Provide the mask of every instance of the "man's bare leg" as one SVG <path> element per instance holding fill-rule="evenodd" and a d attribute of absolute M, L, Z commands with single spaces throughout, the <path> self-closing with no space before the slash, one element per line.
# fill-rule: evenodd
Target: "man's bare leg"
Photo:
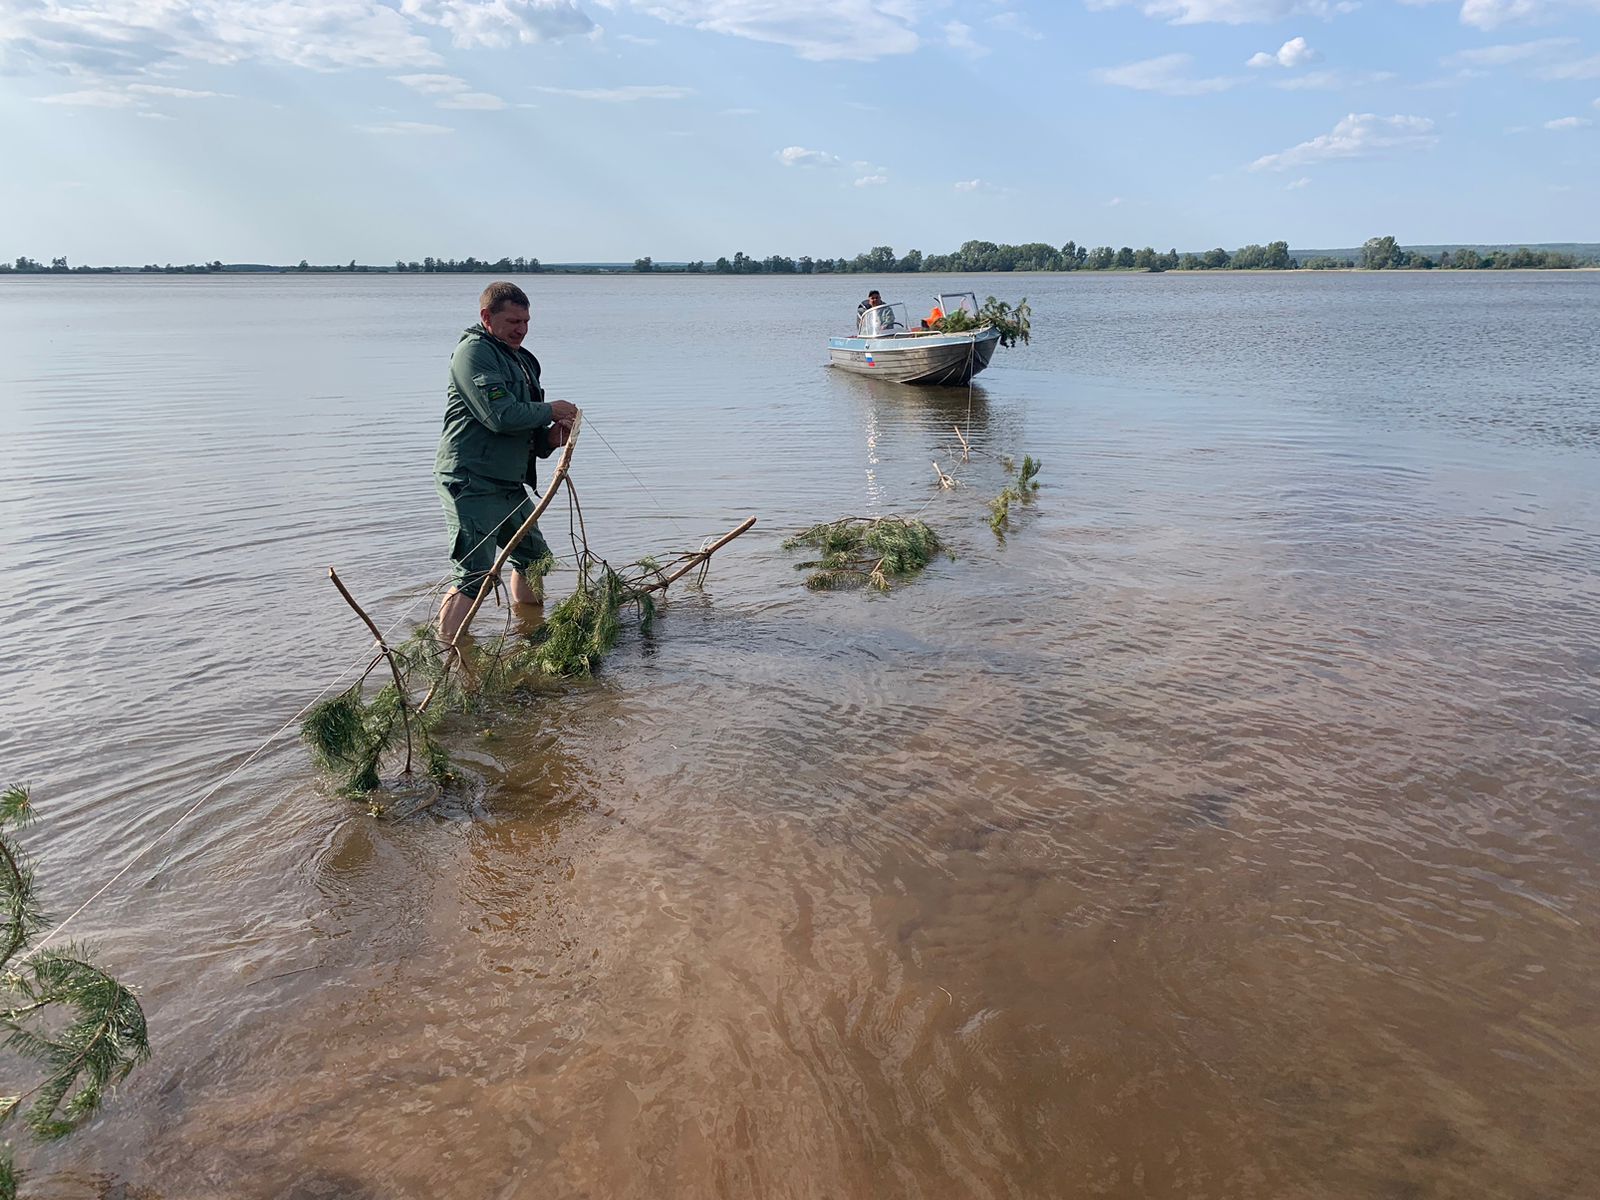
<path fill-rule="evenodd" d="M 529 634 L 541 625 L 544 617 L 543 606 L 543 579 L 538 577 L 530 579 L 520 570 L 512 569 L 508 586 L 512 615 L 516 630 L 522 634 Z"/>
<path fill-rule="evenodd" d="M 453 587 L 446 595 L 440 609 L 438 621 L 439 636 L 446 645 L 454 640 L 473 603 L 473 598 Z"/>
<path fill-rule="evenodd" d="M 544 598 L 542 577 L 530 580 L 523 571 L 513 568 L 510 573 L 509 592 L 512 603 L 519 605 L 535 605 L 542 604 Z"/>

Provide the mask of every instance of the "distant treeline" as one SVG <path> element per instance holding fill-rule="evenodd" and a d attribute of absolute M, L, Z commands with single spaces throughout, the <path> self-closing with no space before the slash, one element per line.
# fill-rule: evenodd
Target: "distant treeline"
<path fill-rule="evenodd" d="M 427 257 L 419 262 L 396 260 L 392 267 L 361 265 L 352 259 L 348 264 L 313 265 L 303 258 L 295 267 L 261 264 L 225 264 L 220 260 L 179 265 L 147 264 L 138 268 L 123 266 L 69 266 L 66 257 L 54 258 L 46 265 L 23 255 L 10 263 L 0 262 L 0 272 L 31 274 L 67 273 L 162 273 L 166 274 L 247 273 L 381 273 L 404 272 L 449 273 L 539 273 L 544 269 L 537 258 L 503 257 L 497 260 L 481 260 L 470 256 L 462 260 Z"/>
<path fill-rule="evenodd" d="M 1014 245 L 972 240 L 950 254 L 926 255 L 914 249 L 899 257 L 890 246 L 878 246 L 851 259 L 773 256 L 757 259 L 736 251 L 732 259 L 721 257 L 714 262 L 658 263 L 649 257 L 633 260 L 632 273 L 763 275 L 1110 271 L 1353 269 L 1380 270 L 1413 269 L 1566 269 L 1597 264 L 1597 258 L 1552 250 L 1444 248 L 1431 255 L 1403 248 L 1391 235 L 1369 239 L 1354 258 L 1320 254 L 1301 261 L 1291 255 L 1286 241 L 1247 245 L 1230 252 L 1220 247 L 1200 252 L 1157 251 L 1152 247 L 1081 246 L 1071 240 L 1059 248 L 1042 242 Z M 426 257 L 419 261 L 396 260 L 392 266 L 349 264 L 314 265 L 303 259 L 295 266 L 210 262 L 126 267 L 69 266 L 66 258 L 54 258 L 46 265 L 24 255 L 9 263 L 0 261 L 0 273 L 44 274 L 128 272 L 178 274 L 237 273 L 459 273 L 463 274 L 626 273 L 626 264 L 542 264 L 538 258 L 463 259 Z"/>
<path fill-rule="evenodd" d="M 1594 259 L 1556 252 L 1528 250 L 1478 252 L 1472 248 L 1441 252 L 1436 258 L 1403 249 L 1392 236 L 1368 239 L 1357 258 L 1313 257 L 1302 263 L 1291 255 L 1286 241 L 1247 245 L 1231 252 L 1219 247 L 1201 252 L 1158 251 L 1151 247 L 1080 246 L 1071 240 L 1059 248 L 1041 242 L 1013 245 L 969 240 L 952 254 L 926 255 L 915 249 L 898 258 L 891 247 L 880 246 L 850 259 L 772 256 L 758 260 L 737 252 L 731 260 L 723 256 L 708 266 L 704 261 L 667 266 L 646 258 L 635 260 L 632 270 L 642 273 L 669 272 L 728 274 L 870 274 L 1136 270 L 1143 271 L 1342 269 L 1437 269 L 1532 268 L 1567 269 L 1594 263 Z"/>

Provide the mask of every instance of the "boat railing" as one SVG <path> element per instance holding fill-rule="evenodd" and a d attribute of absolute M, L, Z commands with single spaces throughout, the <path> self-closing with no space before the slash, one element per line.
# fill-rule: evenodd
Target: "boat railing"
<path fill-rule="evenodd" d="M 906 305 L 902 302 L 893 302 L 866 309 L 858 315 L 857 336 L 866 337 L 892 336 L 910 332 L 911 328 Z"/>
<path fill-rule="evenodd" d="M 960 293 L 940 293 L 936 295 L 935 301 L 938 308 L 947 315 L 962 310 L 975 319 L 981 317 L 975 294 L 970 291 Z"/>

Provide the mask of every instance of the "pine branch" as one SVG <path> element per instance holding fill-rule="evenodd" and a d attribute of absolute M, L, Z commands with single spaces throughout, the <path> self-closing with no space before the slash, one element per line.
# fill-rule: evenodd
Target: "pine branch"
<path fill-rule="evenodd" d="M 12 969 L 10 964 L 43 927 L 44 917 L 35 899 L 33 870 L 5 832 L 31 818 L 27 789 L 13 786 L 0 795 L 0 892 L 4 892 L 0 928 L 6 951 L 0 965 L 0 1045 L 20 1059 L 30 1059 L 44 1068 L 44 1078 L 28 1091 L 0 1096 L 0 1127 L 21 1112 L 35 1139 L 52 1140 L 71 1132 L 99 1110 L 108 1089 L 149 1058 L 148 1031 L 142 1009 L 133 994 L 90 960 L 82 949 L 68 945 L 41 952 Z M 0 1146 L 0 1200 L 13 1200 L 20 1177 L 7 1146 Z M 62 1023 L 55 1014 L 63 1008 L 72 1015 Z"/>
<path fill-rule="evenodd" d="M 848 517 L 812 526 L 785 541 L 784 548 L 811 546 L 823 551 L 819 559 L 797 564 L 797 569 L 812 571 L 805 584 L 811 590 L 828 590 L 867 585 L 887 592 L 894 581 L 908 578 L 920 572 L 937 553 L 947 552 L 937 534 L 921 520 L 892 517 L 874 518 Z"/>
<path fill-rule="evenodd" d="M 108 1089 L 149 1058 L 148 1032 L 142 1010 L 133 994 L 71 946 L 40 953 L 21 973 L 8 977 L 13 989 L 31 1001 L 18 1015 L 0 1014 L 0 1028 L 7 1032 L 5 1045 L 44 1064 L 48 1074 L 39 1085 L 16 1099 L 6 1117 L 31 1098 L 24 1119 L 40 1140 L 60 1139 L 97 1112 Z M 56 1033 L 41 1033 L 22 1024 L 40 1010 L 58 1005 L 70 1007 L 75 1017 Z"/>
<path fill-rule="evenodd" d="M 991 517 L 989 523 L 996 535 L 1003 540 L 1005 532 L 1009 526 L 1010 508 L 1013 501 L 1024 503 L 1030 502 L 1040 486 L 1036 478 L 1043 463 L 1025 454 L 1021 468 L 1016 470 L 1008 485 L 990 503 Z M 1009 476 L 1013 471 L 1013 461 L 1007 457 L 1002 459 L 1002 464 Z"/>
<path fill-rule="evenodd" d="M 0 947 L 0 972 L 6 968 L 14 956 L 26 947 L 45 923 L 45 915 L 34 899 L 33 870 L 26 854 L 3 835 L 8 827 L 20 827 L 33 820 L 28 788 L 14 785 L 0 793 Z"/>

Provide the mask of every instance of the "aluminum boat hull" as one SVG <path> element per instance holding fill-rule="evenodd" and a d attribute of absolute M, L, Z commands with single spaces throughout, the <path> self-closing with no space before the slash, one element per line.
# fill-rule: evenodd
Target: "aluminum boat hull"
<path fill-rule="evenodd" d="M 843 370 L 902 383 L 928 385 L 964 385 L 989 365 L 999 341 L 999 330 L 989 327 L 969 333 L 950 334 L 916 333 L 868 337 L 833 337 L 829 339 L 830 364 Z"/>

